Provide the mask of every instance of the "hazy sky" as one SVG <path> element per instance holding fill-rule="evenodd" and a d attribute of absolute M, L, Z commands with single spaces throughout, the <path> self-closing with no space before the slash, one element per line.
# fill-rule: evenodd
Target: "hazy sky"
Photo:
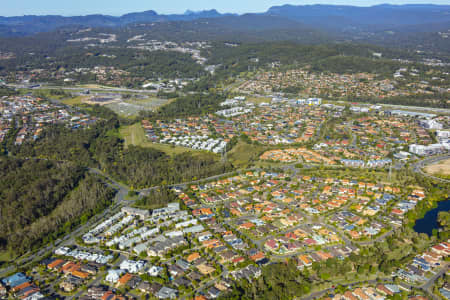
<path fill-rule="evenodd" d="M 221 12 L 231 12 L 235 13 L 254 12 L 262 12 L 267 10 L 270 6 L 286 4 L 341 4 L 363 6 L 368 6 L 382 3 L 401 4 L 427 3 L 442 4 L 449 4 L 449 0 L 393 0 L 387 1 L 365 0 L 260 0 L 0 0 L 1 4 L 0 13 L 1 16 L 17 16 L 33 14 L 41 15 L 44 14 L 57 14 L 69 16 L 91 14 L 97 13 L 115 15 L 121 15 L 130 12 L 134 12 L 148 10 L 154 10 L 160 13 L 183 13 L 188 9 L 196 11 L 214 8 Z"/>

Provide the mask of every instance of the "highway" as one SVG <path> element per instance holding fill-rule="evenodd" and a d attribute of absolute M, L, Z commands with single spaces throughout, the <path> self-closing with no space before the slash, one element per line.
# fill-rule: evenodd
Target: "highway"
<path fill-rule="evenodd" d="M 75 87 L 57 86 L 53 86 L 42 84 L 41 85 L 36 87 L 32 88 L 32 90 L 42 90 L 40 89 L 48 90 L 55 89 L 60 90 L 77 91 L 90 90 L 94 91 L 111 92 L 120 92 L 137 93 L 150 94 L 154 94 L 158 93 L 154 90 L 132 89 L 123 88 L 107 87 L 96 87 L 92 88 L 84 87 Z M 8 84 L 7 87 L 21 89 L 26 87 L 20 85 L 12 84 Z"/>

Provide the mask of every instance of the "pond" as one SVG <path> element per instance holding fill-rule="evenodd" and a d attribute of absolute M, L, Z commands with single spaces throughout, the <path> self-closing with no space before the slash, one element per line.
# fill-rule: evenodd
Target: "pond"
<path fill-rule="evenodd" d="M 447 200 L 439 202 L 437 207 L 432 209 L 428 211 L 422 219 L 418 219 L 415 224 L 414 229 L 416 232 L 421 233 L 425 233 L 431 237 L 433 229 L 438 229 L 439 225 L 437 221 L 438 213 L 442 211 L 449 211 L 450 209 L 450 199 L 447 199 Z"/>

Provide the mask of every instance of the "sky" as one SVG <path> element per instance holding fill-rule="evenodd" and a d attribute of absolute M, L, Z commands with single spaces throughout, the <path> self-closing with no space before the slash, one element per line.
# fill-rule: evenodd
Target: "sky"
<path fill-rule="evenodd" d="M 131 12 L 138 12 L 148 10 L 154 10 L 160 14 L 179 13 L 183 13 L 188 9 L 195 11 L 210 9 L 216 9 L 222 13 L 228 12 L 233 13 L 260 12 L 264 12 L 270 7 L 275 5 L 292 4 L 296 5 L 311 4 L 337 4 L 363 6 L 369 6 L 383 3 L 398 4 L 416 4 L 420 3 L 449 4 L 449 0 L 387 0 L 383 1 L 371 0 L 266 0 L 38 0 L 1 0 L 0 16 L 42 15 L 53 14 L 69 16 L 92 14 L 105 14 L 117 16 Z"/>

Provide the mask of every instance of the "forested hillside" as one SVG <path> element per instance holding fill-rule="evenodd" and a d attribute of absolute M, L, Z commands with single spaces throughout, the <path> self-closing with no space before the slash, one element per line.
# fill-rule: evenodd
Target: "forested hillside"
<path fill-rule="evenodd" d="M 5 75 L 11 72 L 44 68 L 55 72 L 66 69 L 71 70 L 81 68 L 93 68 L 97 66 L 108 67 L 123 71 L 122 77 L 129 77 L 133 80 L 137 80 L 141 83 L 149 78 L 195 78 L 206 74 L 203 68 L 193 60 L 189 54 L 174 52 L 157 51 L 153 52 L 141 50 L 129 49 L 119 47 L 111 49 L 92 48 L 88 50 L 83 48 L 63 45 L 59 45 L 54 48 L 50 43 L 48 51 L 43 49 L 42 53 L 36 53 L 32 55 L 28 53 L 22 53 L 23 49 L 16 49 L 10 51 L 16 51 L 17 57 L 7 60 L 0 60 L 0 74 Z M 95 82 L 96 78 L 93 74 L 83 72 L 79 72 L 71 75 L 73 79 L 84 83 Z M 36 51 L 31 47 L 30 47 L 30 51 Z"/>
<path fill-rule="evenodd" d="M 96 167 L 102 169 L 111 176 L 136 188 L 190 181 L 230 171 L 233 166 L 222 162 L 215 154 L 199 153 L 195 154 L 187 153 L 172 156 L 155 149 L 130 146 L 125 149 L 123 140 L 117 137 L 117 129 L 121 120 L 110 110 L 95 105 L 88 111 L 103 119 L 90 129 L 73 131 L 59 125 L 48 126 L 37 141 L 22 144 L 19 148 L 12 143 L 4 143 L 10 157 L 6 155 L 0 156 L 0 214 L 2 221 L 0 225 L 0 249 L 15 249 L 16 254 L 57 238 L 61 232 L 68 232 L 76 225 L 102 210 L 111 203 L 114 192 L 96 177 L 86 172 L 88 167 Z M 163 116 L 170 117 L 193 113 L 197 105 L 215 105 L 220 98 L 212 98 L 211 103 L 203 102 L 206 98 L 187 97 L 179 100 L 194 103 L 181 112 L 176 109 L 177 105 L 170 106 Z M 151 204 L 149 199 L 144 205 Z"/>
<path fill-rule="evenodd" d="M 217 155 L 205 153 L 192 154 L 185 153 L 172 157 L 161 151 L 151 148 L 135 147 L 131 146 L 125 149 L 123 140 L 117 137 L 117 129 L 120 122 L 116 115 L 105 108 L 96 107 L 105 119 L 92 128 L 81 131 L 73 131 L 61 126 L 51 126 L 44 131 L 38 141 L 24 144 L 19 147 L 11 146 L 9 151 L 18 157 L 39 157 L 59 161 L 70 161 L 88 167 L 96 167 L 104 170 L 109 174 L 119 180 L 127 183 L 136 189 L 155 185 L 175 183 L 189 181 L 222 173 L 231 169 L 231 165 L 221 162 Z M 194 95 L 178 99 L 166 108 L 163 109 L 162 117 L 171 118 L 187 115 L 199 114 L 210 111 L 218 102 L 221 96 L 200 96 Z M 206 110 L 201 110 L 204 105 Z"/>
<path fill-rule="evenodd" d="M 73 163 L 59 163 L 46 160 L 26 159 L 19 159 L 7 157 L 0 157 L 0 219 L 0 249 L 13 249 L 18 253 L 33 246 L 38 246 L 42 242 L 47 242 L 57 237 L 60 230 L 68 230 L 82 215 L 89 216 L 105 207 L 111 202 L 114 192 L 94 177 L 85 175 L 85 169 Z"/>
<path fill-rule="evenodd" d="M 322 71 L 342 73 L 355 72 L 367 72 L 382 73 L 391 72 L 402 65 L 389 59 L 394 58 L 398 58 L 411 59 L 418 58 L 417 54 L 378 47 L 371 45 L 340 44 L 318 45 L 300 45 L 293 43 L 285 42 L 283 43 L 269 43 L 243 44 L 238 47 L 232 48 L 217 44 L 213 49 L 206 49 L 204 55 L 208 57 L 211 64 L 220 64 L 222 67 L 217 72 L 231 72 L 236 73 L 247 71 L 253 67 L 265 67 L 269 64 L 277 62 L 286 68 L 293 67 L 299 67 L 309 65 L 314 69 L 318 71 Z M 373 52 L 382 52 L 385 59 L 374 59 Z"/>
<path fill-rule="evenodd" d="M 108 173 L 117 178 L 128 183 L 133 187 L 141 188 L 155 185 L 176 183 L 179 182 L 186 182 L 219 174 L 225 173 L 232 170 L 231 164 L 219 162 L 216 155 L 204 153 L 199 154 L 183 153 L 172 157 L 160 151 L 150 148 L 146 148 L 130 146 L 123 152 L 123 156 L 115 156 L 114 163 L 107 163 L 104 166 Z"/>
<path fill-rule="evenodd" d="M 215 94 L 195 94 L 183 97 L 179 97 L 174 101 L 162 107 L 155 112 L 149 112 L 141 111 L 142 116 L 147 119 L 169 119 L 178 118 L 196 115 L 200 115 L 217 112 L 220 102 L 224 101 L 226 97 L 224 95 L 213 93 Z M 191 87 L 193 88 L 202 83 L 195 83 Z M 212 79 L 210 78 L 211 82 L 218 78 Z"/>

